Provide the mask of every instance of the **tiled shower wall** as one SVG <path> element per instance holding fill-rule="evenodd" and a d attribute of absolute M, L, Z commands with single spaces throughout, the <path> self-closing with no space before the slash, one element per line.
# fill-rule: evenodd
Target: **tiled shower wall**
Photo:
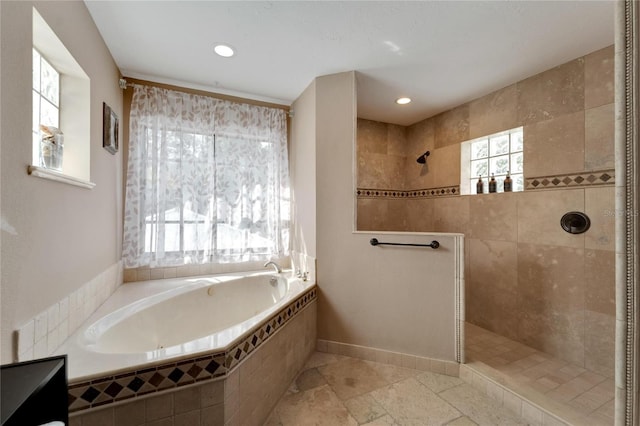
<path fill-rule="evenodd" d="M 452 196 L 408 196 L 358 195 L 358 230 L 462 232 L 466 237 L 466 315 L 467 321 L 608 376 L 613 375 L 615 306 L 614 287 L 614 172 L 613 45 L 524 80 L 483 97 L 407 127 L 358 119 L 358 188 L 390 190 L 411 190 L 435 188 L 460 188 L 460 143 L 477 137 L 524 125 L 524 168 L 527 190 L 519 193 Z M 579 235 L 566 234 L 558 223 L 563 214 L 574 210 L 586 212 L 592 223 L 589 232 Z M 432 151 L 425 166 L 416 163 L 416 158 L 427 150 Z M 565 179 L 580 174 L 584 179 Z"/>

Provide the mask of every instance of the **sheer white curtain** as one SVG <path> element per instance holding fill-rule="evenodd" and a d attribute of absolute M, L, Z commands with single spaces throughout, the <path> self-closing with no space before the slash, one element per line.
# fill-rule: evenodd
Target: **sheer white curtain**
<path fill-rule="evenodd" d="M 145 266 L 170 266 L 194 263 L 219 262 L 240 262 L 287 255 L 289 241 L 289 184 L 285 110 L 236 103 L 149 86 L 135 86 L 130 116 L 130 133 L 124 223 L 123 258 L 126 268 Z"/>

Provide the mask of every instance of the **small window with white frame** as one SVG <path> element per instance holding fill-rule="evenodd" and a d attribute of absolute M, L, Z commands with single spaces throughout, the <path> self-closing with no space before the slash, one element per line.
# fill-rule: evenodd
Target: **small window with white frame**
<path fill-rule="evenodd" d="M 476 184 L 480 178 L 483 182 L 483 193 L 488 193 L 489 179 L 493 175 L 497 182 L 497 192 L 504 192 L 504 181 L 508 173 L 512 180 L 512 191 L 524 191 L 523 144 L 523 128 L 519 127 L 505 131 L 486 136 L 462 143 L 461 156 L 461 194 L 476 194 Z"/>
<path fill-rule="evenodd" d="M 90 189 L 96 185 L 90 181 L 91 147 L 91 82 L 89 77 L 55 33 L 34 7 L 32 11 L 32 138 L 31 142 L 32 150 L 31 163 L 27 170 L 30 175 Z"/>
<path fill-rule="evenodd" d="M 32 86 L 33 104 L 33 122 L 32 131 L 33 135 L 34 155 L 33 163 L 53 170 L 62 171 L 62 157 L 63 141 L 62 134 L 59 130 L 60 124 L 60 74 L 38 50 L 33 47 L 33 82 Z"/>

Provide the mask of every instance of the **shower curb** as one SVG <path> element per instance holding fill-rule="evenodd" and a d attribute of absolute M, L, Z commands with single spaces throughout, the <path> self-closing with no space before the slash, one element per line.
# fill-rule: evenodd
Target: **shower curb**
<path fill-rule="evenodd" d="M 459 378 L 519 416 L 531 426 L 569 426 L 582 424 L 579 419 L 574 419 L 574 423 L 551 412 L 510 388 L 488 376 L 482 369 L 491 368 L 480 362 L 474 361 L 469 363 L 460 365 Z"/>

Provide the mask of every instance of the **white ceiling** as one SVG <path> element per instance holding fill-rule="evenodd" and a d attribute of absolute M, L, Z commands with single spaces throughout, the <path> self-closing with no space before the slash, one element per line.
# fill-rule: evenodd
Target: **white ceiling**
<path fill-rule="evenodd" d="M 216 1 L 84 1 L 123 75 L 290 105 L 317 76 L 353 70 L 358 71 L 358 116 L 370 119 L 408 125 L 613 43 L 614 39 L 614 1 L 606 1 L 396 1 L 284 1 L 280 2 Z M 213 54 L 215 42 L 225 42 L 236 48 L 236 56 L 226 59 Z M 413 98 L 411 105 L 397 106 L 394 101 L 402 95 Z"/>

